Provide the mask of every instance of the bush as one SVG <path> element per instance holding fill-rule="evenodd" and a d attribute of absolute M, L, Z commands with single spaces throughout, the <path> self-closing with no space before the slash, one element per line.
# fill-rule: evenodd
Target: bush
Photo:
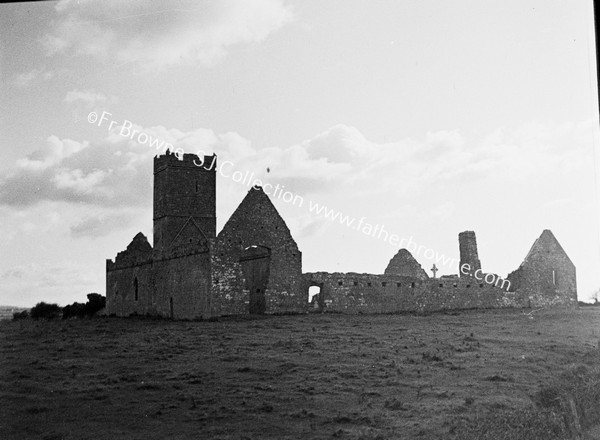
<path fill-rule="evenodd" d="M 13 313 L 13 320 L 19 320 L 28 319 L 29 317 L 29 311 L 27 310 L 23 310 L 25 311 L 17 312 Z"/>
<path fill-rule="evenodd" d="M 65 306 L 63 309 L 63 316 L 62 314 L 63 319 L 67 319 L 72 317 L 76 317 L 81 318 L 85 317 L 87 313 L 87 309 L 86 304 L 78 303 L 77 302 L 70 305 Z"/>
<path fill-rule="evenodd" d="M 91 293 L 87 295 L 88 301 L 86 305 L 87 309 L 87 313 L 90 317 L 94 315 L 99 311 L 106 307 L 106 298 L 99 294 L 95 293 Z"/>
<path fill-rule="evenodd" d="M 61 307 L 56 304 L 48 304 L 44 302 L 39 302 L 36 306 L 32 308 L 30 314 L 31 318 L 36 319 L 55 319 L 60 317 L 62 311 Z"/>
<path fill-rule="evenodd" d="M 75 317 L 79 318 L 83 318 L 87 316 L 91 317 L 104 308 L 106 304 L 106 298 L 99 294 L 95 293 L 87 294 L 88 301 L 86 304 L 78 303 L 76 302 L 63 308 L 63 319 L 67 319 Z"/>

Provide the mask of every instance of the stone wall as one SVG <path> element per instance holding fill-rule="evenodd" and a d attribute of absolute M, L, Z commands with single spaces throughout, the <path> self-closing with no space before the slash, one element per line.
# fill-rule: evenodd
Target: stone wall
<path fill-rule="evenodd" d="M 212 316 L 211 286 L 211 265 L 209 252 L 190 254 L 159 260 L 154 263 L 154 280 L 156 292 L 156 300 L 154 306 L 158 314 L 162 316 L 168 316 L 178 319 L 206 319 Z"/>
<path fill-rule="evenodd" d="M 577 306 L 576 268 L 550 230 L 544 230 L 540 237 L 535 241 L 531 249 L 520 267 L 509 275 L 508 279 L 511 283 L 511 290 L 522 292 L 527 298 L 529 307 L 541 307 L 561 305 L 566 306 Z"/>
<path fill-rule="evenodd" d="M 148 314 L 155 314 L 153 308 L 153 299 L 155 290 L 154 285 L 152 260 L 134 263 L 130 265 L 124 264 L 116 265 L 109 260 L 107 263 L 106 287 L 107 285 L 106 298 L 106 314 L 125 317 L 135 313 L 143 315 Z M 136 281 L 137 283 L 137 300 L 136 297 Z"/>
<path fill-rule="evenodd" d="M 216 157 L 204 156 L 203 168 L 198 156 L 191 154 L 186 154 L 180 159 L 174 154 L 168 152 L 163 156 L 159 156 L 154 159 L 154 249 L 161 250 L 168 248 L 191 217 L 207 239 L 215 238 L 216 234 Z M 214 160 L 214 168 L 210 167 Z"/>
<path fill-rule="evenodd" d="M 210 243 L 197 244 L 196 242 L 171 248 L 167 251 L 153 251 L 143 234 L 138 234 L 124 252 L 119 253 L 115 261 L 107 260 L 106 282 L 107 314 L 125 317 L 133 314 L 144 315 L 155 315 L 180 319 L 192 319 L 207 318 L 211 316 L 210 280 Z"/>
<path fill-rule="evenodd" d="M 471 275 L 476 274 L 474 273 L 481 269 L 481 263 L 478 256 L 478 251 L 475 233 L 474 231 L 466 231 L 459 233 L 459 243 L 460 261 L 459 270 L 465 264 L 469 265 Z M 461 277 L 468 276 L 463 273 L 463 271 L 459 271 Z"/>
<path fill-rule="evenodd" d="M 242 271 L 240 260 L 244 251 L 252 246 L 260 246 L 270 249 L 270 264 L 267 287 L 265 294 L 266 304 L 266 313 L 302 312 L 306 310 L 309 295 L 302 288 L 302 255 L 287 226 L 268 197 L 259 186 L 250 190 L 218 236 L 212 257 L 213 281 L 214 313 L 222 315 L 247 314 L 249 310 L 249 294 Z"/>
<path fill-rule="evenodd" d="M 400 249 L 398 252 L 390 261 L 384 272 L 387 275 L 396 275 L 412 277 L 424 280 L 429 278 L 426 272 L 418 262 L 407 249 Z"/>
<path fill-rule="evenodd" d="M 454 309 L 523 307 L 523 296 L 515 292 L 507 292 L 499 288 L 473 278 L 456 276 L 423 280 L 413 277 L 368 274 L 315 272 L 304 274 L 304 287 L 307 292 L 310 286 L 321 286 L 319 299 L 324 311 L 350 313 L 375 313 L 420 312 Z"/>

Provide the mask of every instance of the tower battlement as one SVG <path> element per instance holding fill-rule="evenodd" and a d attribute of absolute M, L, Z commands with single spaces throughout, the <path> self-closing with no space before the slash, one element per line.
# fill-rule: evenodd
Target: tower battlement
<path fill-rule="evenodd" d="M 159 155 L 154 157 L 154 174 L 155 174 L 169 167 L 176 168 L 197 168 L 203 171 L 215 171 L 216 167 L 216 155 L 210 156 L 205 156 L 202 158 L 197 155 L 192 153 L 179 156 L 171 151 L 167 150 L 164 155 Z M 215 160 L 215 165 L 211 166 Z"/>

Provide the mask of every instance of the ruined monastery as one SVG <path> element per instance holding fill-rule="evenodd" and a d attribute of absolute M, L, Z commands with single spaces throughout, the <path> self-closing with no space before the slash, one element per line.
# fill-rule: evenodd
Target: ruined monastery
<path fill-rule="evenodd" d="M 472 273 L 430 278 L 407 249 L 400 249 L 381 274 L 302 272 L 302 255 L 286 224 L 262 188 L 254 186 L 247 194 L 218 235 L 216 229 L 216 166 L 208 170 L 195 164 L 196 154 L 185 154 L 180 157 L 168 151 L 154 158 L 154 212 L 153 247 L 141 232 L 114 260 L 107 260 L 106 277 L 107 314 L 116 316 L 149 315 L 183 319 L 205 319 L 218 316 L 248 314 L 304 313 L 310 310 L 351 313 L 385 313 L 477 308 L 577 306 L 576 268 L 550 230 L 544 230 L 519 267 L 504 280 L 494 274 L 485 274 L 481 268 L 474 231 L 466 231 L 459 234 L 460 267 L 469 264 Z M 320 293 L 309 303 L 309 289 L 313 286 L 320 288 Z M 204 163 L 210 163 L 214 157 L 205 157 Z M 476 271 L 482 276 L 473 276 Z"/>

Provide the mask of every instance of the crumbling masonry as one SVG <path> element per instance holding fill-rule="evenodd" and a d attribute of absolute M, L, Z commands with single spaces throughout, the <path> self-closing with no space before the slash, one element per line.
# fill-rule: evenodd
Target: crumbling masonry
<path fill-rule="evenodd" d="M 252 188 L 220 232 L 216 235 L 216 167 L 197 166 L 198 157 L 189 153 L 179 157 L 169 151 L 154 159 L 154 248 L 143 234 L 136 235 L 125 251 L 119 253 L 114 261 L 107 260 L 106 282 L 107 314 L 117 316 L 150 315 L 184 319 L 204 319 L 218 316 L 257 313 L 301 313 L 313 310 L 353 313 L 383 313 L 475 308 L 575 306 L 577 302 L 575 267 L 550 230 L 544 230 L 519 268 L 508 276 L 509 288 L 500 283 L 500 276 L 482 273 L 474 231 L 459 233 L 460 268 L 467 263 L 471 272 L 431 279 L 407 249 L 399 249 L 382 275 L 350 273 L 302 273 L 302 255 L 287 225 L 260 186 Z M 321 291 L 309 305 L 309 288 L 316 285 Z M 205 157 L 203 164 L 213 164 L 217 157 Z"/>

